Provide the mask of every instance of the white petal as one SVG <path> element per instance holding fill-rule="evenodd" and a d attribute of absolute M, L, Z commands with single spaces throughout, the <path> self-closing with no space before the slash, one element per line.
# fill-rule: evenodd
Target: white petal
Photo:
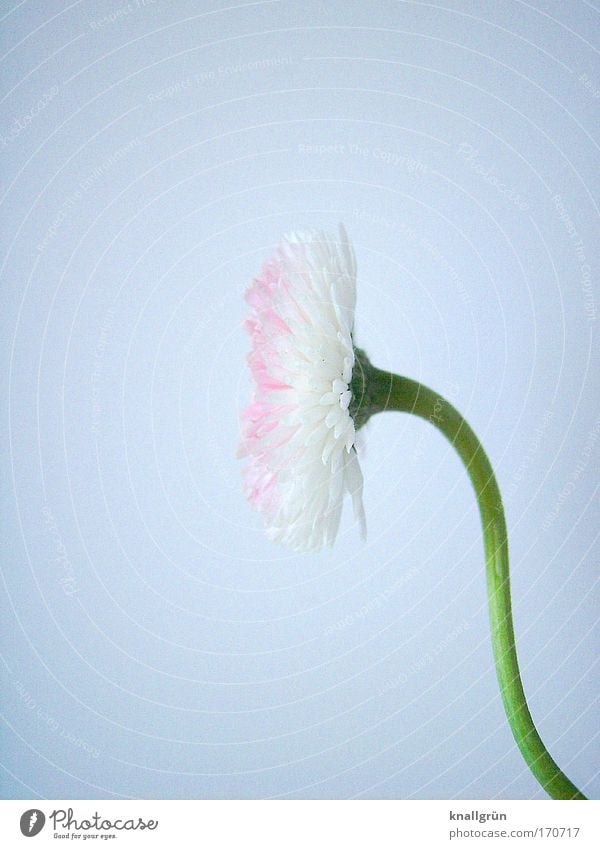
<path fill-rule="evenodd" d="M 363 476 L 360 467 L 356 451 L 353 449 L 347 457 L 345 467 L 345 480 L 347 489 L 351 495 L 355 518 L 359 522 L 361 531 L 361 537 L 366 540 L 366 516 L 363 503 Z"/>

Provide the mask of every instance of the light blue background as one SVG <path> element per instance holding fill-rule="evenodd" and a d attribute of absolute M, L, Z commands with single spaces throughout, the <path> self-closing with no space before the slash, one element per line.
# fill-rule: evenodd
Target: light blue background
<path fill-rule="evenodd" d="M 371 421 L 361 451 L 370 536 L 363 546 L 347 508 L 336 548 L 316 556 L 295 556 L 270 544 L 241 493 L 237 419 L 249 396 L 242 292 L 282 234 L 292 229 L 347 224 L 360 264 L 356 338 L 375 364 L 423 380 L 450 398 L 468 418 L 491 455 L 505 499 L 511 540 L 515 621 L 525 687 L 542 736 L 560 765 L 591 796 L 599 796 L 596 693 L 598 521 L 594 501 L 599 445 L 597 315 L 597 227 L 598 4 L 583 2 L 289 2 L 32 2 L 4 3 L 2 148 L 3 194 L 3 404 L 2 513 L 4 578 L 2 783 L 5 797 L 543 798 L 515 746 L 502 710 L 491 657 L 480 526 L 469 482 L 451 448 L 425 423 L 392 413 Z"/>

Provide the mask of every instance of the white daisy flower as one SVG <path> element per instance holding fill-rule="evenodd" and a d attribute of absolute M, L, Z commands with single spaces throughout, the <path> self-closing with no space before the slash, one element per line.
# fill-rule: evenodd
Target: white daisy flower
<path fill-rule="evenodd" d="M 256 385 L 251 405 L 243 412 L 240 456 L 250 457 L 245 473 L 245 492 L 251 504 L 263 514 L 269 538 L 299 551 L 315 551 L 334 542 L 339 526 L 345 493 L 349 492 L 364 536 L 366 523 L 362 499 L 363 480 L 356 451 L 356 428 L 350 410 L 355 353 L 352 336 L 356 296 L 356 266 L 354 252 L 341 224 L 338 238 L 322 232 L 296 233 L 286 237 L 245 294 L 253 315 L 246 323 L 253 344 L 248 360 Z"/>
<path fill-rule="evenodd" d="M 334 541 L 339 525 L 344 495 L 349 491 L 364 534 L 365 516 L 362 501 L 362 477 L 355 448 L 356 432 L 372 415 L 388 410 L 416 415 L 437 427 L 457 451 L 475 488 L 483 526 L 494 656 L 504 704 L 514 737 L 534 775 L 553 799 L 582 799 L 586 798 L 559 768 L 542 742 L 528 708 L 519 672 L 512 621 L 509 573 L 508 536 L 501 495 L 490 461 L 471 427 L 451 404 L 420 382 L 372 367 L 364 352 L 352 345 L 356 289 L 356 268 L 353 250 L 342 227 L 338 238 L 316 232 L 292 235 L 282 242 L 274 259 L 267 263 L 246 296 L 253 313 L 247 324 L 253 341 L 249 361 L 256 383 L 254 400 L 243 416 L 242 454 L 251 458 L 246 471 L 246 491 L 251 504 L 264 514 L 268 536 L 299 551 L 318 549 Z"/>

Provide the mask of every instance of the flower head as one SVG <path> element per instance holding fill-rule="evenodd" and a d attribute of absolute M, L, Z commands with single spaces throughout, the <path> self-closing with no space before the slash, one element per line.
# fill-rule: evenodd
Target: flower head
<path fill-rule="evenodd" d="M 322 232 L 295 233 L 285 238 L 249 288 L 245 298 L 253 313 L 246 323 L 252 345 L 248 360 L 256 386 L 251 404 L 243 413 L 240 455 L 250 457 L 245 473 L 245 491 L 251 505 L 263 513 L 268 536 L 299 551 L 314 550 L 333 543 L 339 526 L 344 495 L 349 491 L 364 534 L 365 518 L 362 503 L 362 476 L 355 448 L 356 430 L 349 408 L 352 398 L 351 383 L 355 357 L 352 335 L 356 295 L 356 267 L 354 253 L 342 226 L 338 238 Z"/>

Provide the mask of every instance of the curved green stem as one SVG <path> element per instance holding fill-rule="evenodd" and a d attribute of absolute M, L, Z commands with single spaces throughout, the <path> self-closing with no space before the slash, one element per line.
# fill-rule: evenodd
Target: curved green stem
<path fill-rule="evenodd" d="M 478 501 L 484 536 L 488 594 L 492 641 L 497 675 L 506 714 L 515 739 L 528 766 L 549 795 L 556 799 L 582 799 L 586 798 L 558 767 L 546 749 L 537 731 L 528 708 L 520 676 L 512 621 L 507 530 L 501 495 L 491 464 L 474 432 L 455 408 L 436 393 L 419 383 L 375 368 L 370 364 L 362 351 L 356 350 L 358 367 L 353 384 L 355 422 L 359 428 L 373 413 L 389 410 L 411 413 L 429 421 L 443 433 L 456 449 L 468 472 Z"/>

